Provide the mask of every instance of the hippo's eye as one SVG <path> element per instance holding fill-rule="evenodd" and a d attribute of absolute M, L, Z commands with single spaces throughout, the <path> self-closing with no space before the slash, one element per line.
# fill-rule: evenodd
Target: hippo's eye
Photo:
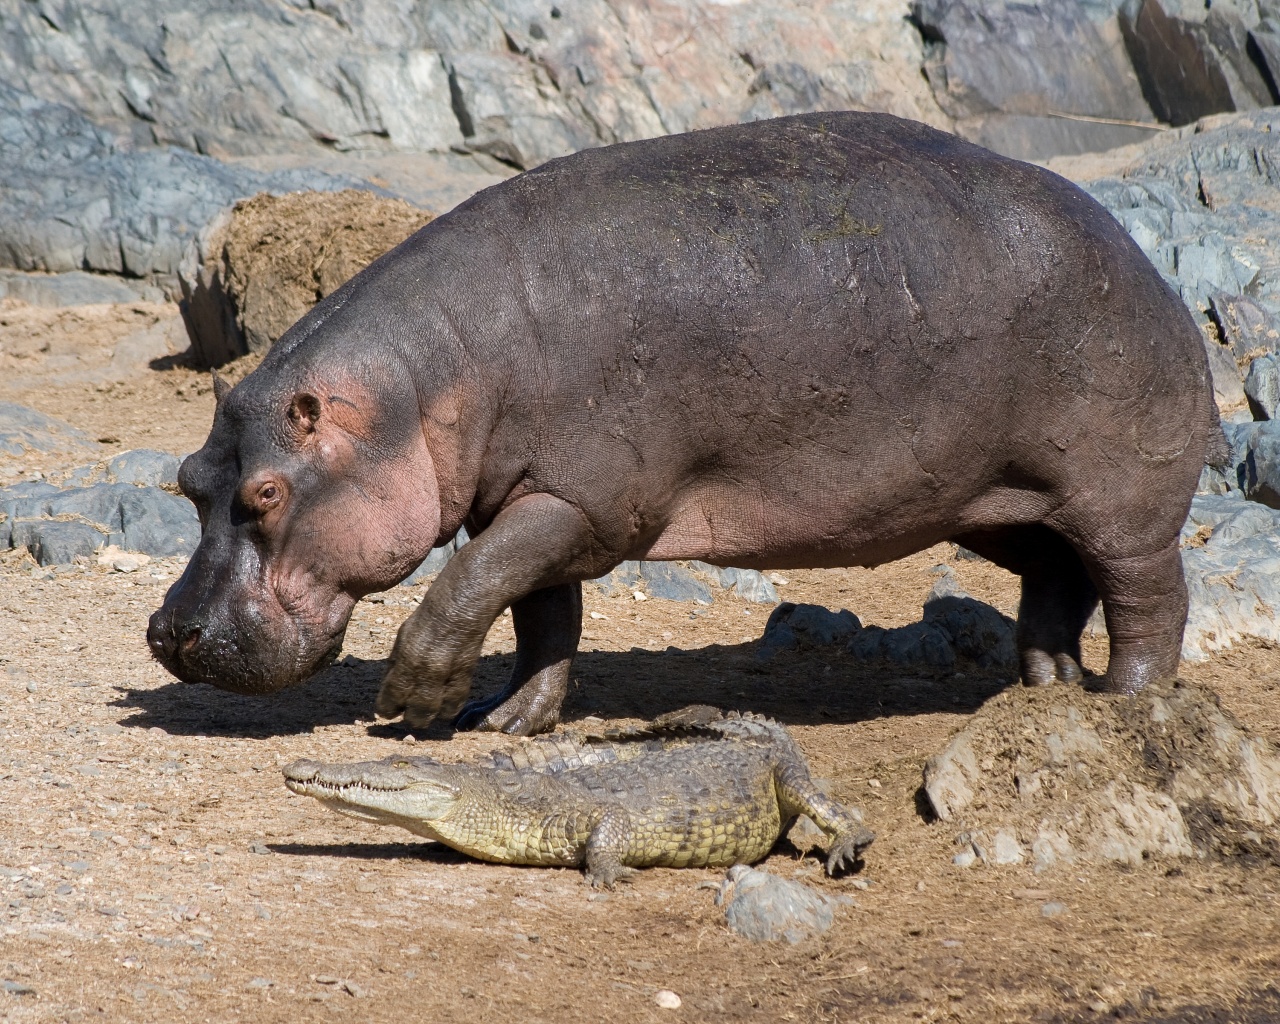
<path fill-rule="evenodd" d="M 267 511 L 277 506 L 281 499 L 280 488 L 274 483 L 264 483 L 259 489 L 257 496 L 259 508 L 263 511 Z"/>

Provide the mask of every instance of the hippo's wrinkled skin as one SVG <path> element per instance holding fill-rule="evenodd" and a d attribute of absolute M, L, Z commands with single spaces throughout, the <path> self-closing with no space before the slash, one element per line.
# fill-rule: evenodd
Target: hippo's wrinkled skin
<path fill-rule="evenodd" d="M 304 680 L 338 647 L 354 600 L 395 583 L 465 522 L 475 538 L 444 569 L 397 639 L 377 710 L 420 724 L 461 709 L 485 632 L 505 607 L 513 609 L 519 653 L 510 687 L 499 699 L 465 708 L 461 723 L 531 733 L 555 723 L 581 628 L 581 582 L 627 559 L 685 559 L 759 568 L 878 565 L 950 537 L 1023 577 L 1018 637 L 1025 682 L 1080 681 L 1079 636 L 1100 594 L 1112 647 L 1105 688 L 1127 692 L 1175 673 L 1187 603 L 1177 540 L 1206 451 L 1219 434 L 1199 332 L 1187 311 L 1117 223 L 1079 189 L 1042 169 L 1005 159 L 923 126 L 880 114 L 812 114 L 592 150 L 552 162 L 477 195 L 376 262 L 293 327 L 257 370 L 220 401 L 208 443 L 182 466 L 181 486 L 198 504 L 205 530 L 197 553 L 152 620 L 148 638 L 157 657 L 180 678 L 261 693 Z"/>

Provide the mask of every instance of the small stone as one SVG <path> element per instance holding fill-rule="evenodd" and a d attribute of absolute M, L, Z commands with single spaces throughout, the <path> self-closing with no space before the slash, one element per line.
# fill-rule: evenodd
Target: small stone
<path fill-rule="evenodd" d="M 1008 830 L 1000 829 L 995 833 L 992 849 L 992 859 L 995 864 L 1002 865 L 1010 865 L 1021 864 L 1025 858 L 1025 852 L 1014 834 Z"/>
<path fill-rule="evenodd" d="M 647 600 L 647 596 L 642 592 L 637 590 L 632 592 L 632 597 L 635 601 L 640 602 Z"/>
<path fill-rule="evenodd" d="M 882 784 L 879 780 L 875 779 L 870 779 L 866 781 L 870 788 L 877 789 L 881 788 Z"/>
<path fill-rule="evenodd" d="M 1063 903 L 1055 901 L 1051 901 L 1043 904 L 1040 911 L 1042 916 L 1046 918 L 1052 918 L 1058 916 L 1066 911 L 1067 907 Z"/>
<path fill-rule="evenodd" d="M 36 990 L 32 987 L 23 983 L 6 980 L 2 984 L 4 991 L 11 995 L 34 995 Z"/>
<path fill-rule="evenodd" d="M 829 930 L 833 921 L 832 900 L 801 883 L 780 878 L 768 872 L 743 865 L 734 865 L 727 873 L 717 894 L 717 903 L 723 906 L 727 923 L 732 931 L 755 942 L 783 940 L 794 944 Z"/>
<path fill-rule="evenodd" d="M 958 867 L 966 869 L 971 867 L 977 862 L 978 858 L 972 848 L 958 851 L 953 857 L 953 864 Z"/>
<path fill-rule="evenodd" d="M 29 693 L 34 693 L 38 692 L 38 686 L 35 681 L 31 681 L 26 684 L 26 691 Z"/>
<path fill-rule="evenodd" d="M 673 1010 L 681 1007 L 682 1001 L 679 995 L 672 991 L 667 989 L 661 989 L 654 994 L 654 1003 L 660 1008 Z"/>
<path fill-rule="evenodd" d="M 68 884 L 64 883 L 59 885 L 55 888 L 55 894 L 60 895 L 70 895 L 73 891 L 73 887 Z"/>
<path fill-rule="evenodd" d="M 255 977 L 247 983 L 246 988 L 260 990 L 264 990 L 274 986 L 274 982 L 268 979 L 261 977 Z"/>
<path fill-rule="evenodd" d="M 249 852 L 256 854 L 263 855 L 270 854 L 270 849 L 265 844 L 258 842 L 250 843 Z"/>

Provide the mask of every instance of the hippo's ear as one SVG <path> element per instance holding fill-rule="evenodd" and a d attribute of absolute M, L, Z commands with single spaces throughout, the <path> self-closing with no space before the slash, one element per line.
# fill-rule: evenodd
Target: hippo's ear
<path fill-rule="evenodd" d="M 313 393 L 300 392 L 293 395 L 288 412 L 288 417 L 291 425 L 301 440 L 307 435 L 314 433 L 321 414 L 321 402 Z"/>
<path fill-rule="evenodd" d="M 212 380 L 214 396 L 217 405 L 221 405 L 223 401 L 232 388 L 232 385 L 214 369 L 212 372 Z"/>

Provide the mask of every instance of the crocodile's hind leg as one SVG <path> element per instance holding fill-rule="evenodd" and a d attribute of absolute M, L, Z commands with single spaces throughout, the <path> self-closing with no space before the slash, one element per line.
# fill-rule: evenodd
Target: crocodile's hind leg
<path fill-rule="evenodd" d="M 865 827 L 857 810 L 843 806 L 822 793 L 813 783 L 804 768 L 798 765 L 783 765 L 775 769 L 775 784 L 783 819 L 786 820 L 800 814 L 806 815 L 823 831 L 831 837 L 826 864 L 827 875 L 832 875 L 842 867 L 851 867 L 861 859 L 862 853 L 876 838 L 876 834 Z"/>
<path fill-rule="evenodd" d="M 623 864 L 634 841 L 634 831 L 628 813 L 621 807 L 614 806 L 607 809 L 589 835 L 586 851 L 586 878 L 593 888 L 605 887 L 612 890 L 618 881 L 629 881 L 635 873 L 634 869 Z"/>

